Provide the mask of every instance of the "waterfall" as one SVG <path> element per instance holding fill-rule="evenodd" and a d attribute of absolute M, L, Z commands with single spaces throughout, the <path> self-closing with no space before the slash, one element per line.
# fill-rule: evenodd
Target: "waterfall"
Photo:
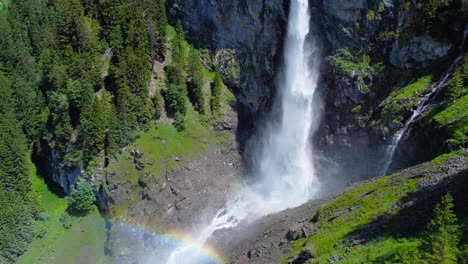
<path fill-rule="evenodd" d="M 393 136 L 391 144 L 387 148 L 386 154 L 384 158 L 384 164 L 383 168 L 380 173 L 380 175 L 385 175 L 388 171 L 391 164 L 392 164 L 395 152 L 403 136 L 409 128 L 413 121 L 423 113 L 427 106 L 432 102 L 439 92 L 449 84 L 451 80 L 452 75 L 462 60 L 464 53 L 464 47 L 467 35 L 468 35 L 468 26 L 464 29 L 462 41 L 459 50 L 459 54 L 439 80 L 431 85 L 430 93 L 428 93 L 420 100 L 416 109 L 412 114 L 410 118 L 406 121 L 403 127 Z"/>
<path fill-rule="evenodd" d="M 266 215 L 292 207 L 298 206 L 312 198 L 318 193 L 319 186 L 312 160 L 313 150 L 311 146 L 310 137 L 316 128 L 318 121 L 316 111 L 313 104 L 313 99 L 318 80 L 318 59 L 313 45 L 307 47 L 306 40 L 309 30 L 309 24 L 310 18 L 308 0 L 292 0 L 290 9 L 287 36 L 285 41 L 284 60 L 284 77 L 279 86 L 280 90 L 274 104 L 274 109 L 279 110 L 279 122 L 270 121 L 261 134 L 259 162 L 254 169 L 256 182 L 246 187 L 218 211 L 211 223 L 198 233 L 197 239 L 198 243 L 205 243 L 216 230 L 233 228 L 241 223 L 252 221 Z M 167 263 L 198 263 L 203 262 L 197 258 L 197 253 L 189 247 L 181 247 L 174 250 L 170 255 Z"/>

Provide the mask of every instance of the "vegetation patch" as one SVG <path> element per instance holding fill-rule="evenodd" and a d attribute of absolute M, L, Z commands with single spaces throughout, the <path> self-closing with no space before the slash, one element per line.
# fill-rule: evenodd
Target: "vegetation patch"
<path fill-rule="evenodd" d="M 352 187 L 338 198 L 319 209 L 317 213 L 307 225 L 313 230 L 311 235 L 292 242 L 290 253 L 281 260 L 286 264 L 292 256 L 296 256 L 305 249 L 309 249 L 314 257 L 307 263 L 328 263 L 332 262 L 353 263 L 456 263 L 457 258 L 462 261 L 466 256 L 466 247 L 461 235 L 462 227 L 453 210 L 454 203 L 451 194 L 444 195 L 439 205 L 433 207 L 433 212 L 431 220 L 421 224 L 415 215 L 407 215 L 414 200 L 419 194 L 418 184 L 422 178 L 418 177 L 408 178 L 400 174 L 396 174 L 372 180 L 356 187 Z M 448 159 L 459 156 L 462 151 L 457 151 L 437 158 L 430 163 L 439 166 L 446 163 Z M 409 222 L 413 225 L 421 225 L 418 230 L 414 230 L 409 227 L 404 227 Z M 441 262 L 441 257 L 451 261 Z"/>
<path fill-rule="evenodd" d="M 402 126 L 405 118 L 409 115 L 410 111 L 416 107 L 422 95 L 431 85 L 432 76 L 427 75 L 408 85 L 399 89 L 395 89 L 387 98 L 380 103 L 379 108 L 381 108 L 380 118 L 370 125 L 379 127 L 380 131 L 385 137 L 389 136 Z"/>
<path fill-rule="evenodd" d="M 354 55 L 348 50 L 344 48 L 340 48 L 334 55 L 329 57 L 329 59 L 333 67 L 333 69 L 338 76 L 347 76 L 343 81 L 345 81 L 347 85 L 356 85 L 362 94 L 366 94 L 370 93 L 370 88 L 372 84 L 373 79 L 379 71 L 381 67 L 381 64 L 371 65 L 369 56 L 363 54 L 359 55 L 359 54 Z"/>
<path fill-rule="evenodd" d="M 67 213 L 68 204 L 66 197 L 58 195 L 50 191 L 43 178 L 35 174 L 33 177 L 33 191 L 37 197 L 41 212 L 35 224 L 36 232 L 36 236 L 25 253 L 17 260 L 19 264 L 40 263 L 110 263 L 109 259 L 104 253 L 104 245 L 107 235 L 106 224 L 95 206 L 89 214 L 80 216 Z"/>

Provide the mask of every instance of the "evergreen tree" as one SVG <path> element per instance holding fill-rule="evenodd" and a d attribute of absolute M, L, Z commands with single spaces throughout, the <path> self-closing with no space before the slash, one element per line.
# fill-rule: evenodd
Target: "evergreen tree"
<path fill-rule="evenodd" d="M 80 130 L 82 138 L 83 146 L 83 158 L 86 165 L 91 159 L 101 152 L 104 148 L 106 121 L 107 121 L 106 116 L 105 110 L 99 99 L 95 95 L 91 104 L 86 107 L 82 114 L 81 123 L 81 128 Z"/>
<path fill-rule="evenodd" d="M 69 111 L 69 105 L 67 96 L 65 94 L 58 92 L 51 92 L 49 95 L 49 107 L 52 113 L 52 118 L 54 130 L 54 135 L 55 141 L 54 148 L 62 152 L 62 153 L 66 153 L 67 149 L 67 145 L 71 138 L 72 131 L 71 122 Z"/>
<path fill-rule="evenodd" d="M 175 117 L 177 114 L 184 115 L 186 114 L 187 108 L 187 97 L 184 93 L 184 89 L 180 86 L 175 85 L 171 85 L 168 89 L 167 91 L 166 100 L 171 115 Z"/>
<path fill-rule="evenodd" d="M 457 224 L 457 218 L 453 211 L 454 205 L 452 195 L 448 194 L 443 197 L 441 202 L 437 204 L 434 210 L 434 218 L 429 222 L 422 246 L 422 252 L 424 252 L 424 258 L 430 263 L 437 263 L 444 264 L 457 263 L 457 257 L 459 253 L 458 247 L 460 227 Z"/>
<path fill-rule="evenodd" d="M 120 84 L 117 93 L 118 110 L 120 119 L 120 128 L 123 141 L 129 140 L 130 132 L 136 125 L 136 120 L 131 114 L 131 95 L 130 90 L 126 84 Z"/>
<path fill-rule="evenodd" d="M 12 94 L 2 73 L 0 71 L 0 145 L 0 192 L 3 191 L 11 192 L 13 191 L 25 194 L 30 190 L 30 182 L 27 163 L 27 152 L 25 146 L 23 137 L 15 115 Z"/>
<path fill-rule="evenodd" d="M 96 199 L 95 195 L 93 191 L 93 188 L 90 183 L 86 182 L 81 182 L 76 189 L 74 189 L 68 198 L 68 203 L 70 207 L 78 211 L 87 212 L 91 210 L 94 206 Z"/>
<path fill-rule="evenodd" d="M 188 73 L 191 80 L 190 86 L 191 88 L 191 93 L 194 99 L 195 107 L 201 114 L 205 114 L 205 100 L 203 88 L 203 81 L 202 64 L 197 51 L 192 46 L 189 58 Z"/>
<path fill-rule="evenodd" d="M 218 69 L 215 74 L 214 83 L 213 81 L 212 88 L 211 108 L 213 114 L 219 114 L 219 113 L 221 106 L 221 93 L 223 84 L 222 81 L 221 75 L 219 69 Z"/>
<path fill-rule="evenodd" d="M 180 71 L 183 72 L 185 68 L 185 57 L 186 57 L 184 45 L 183 44 L 185 36 L 181 22 L 178 20 L 176 24 L 175 31 L 175 36 L 172 42 L 172 60 L 175 67 L 179 68 Z"/>
<path fill-rule="evenodd" d="M 9 86 L 9 83 L 0 70 L 0 209 L 0 263 L 14 263 L 18 257 L 25 252 L 27 246 L 34 236 L 34 222 L 33 217 L 37 211 L 35 205 L 35 201 L 30 193 L 31 187 L 29 172 L 28 152 L 25 143 L 25 141 L 15 114 L 12 92 Z"/>
<path fill-rule="evenodd" d="M 161 62 L 163 61 L 165 57 L 166 48 L 167 32 L 166 34 L 167 18 L 165 8 L 164 0 L 146 0 L 145 5 L 148 9 L 148 30 L 150 42 L 152 58 L 153 62 L 155 59 Z"/>

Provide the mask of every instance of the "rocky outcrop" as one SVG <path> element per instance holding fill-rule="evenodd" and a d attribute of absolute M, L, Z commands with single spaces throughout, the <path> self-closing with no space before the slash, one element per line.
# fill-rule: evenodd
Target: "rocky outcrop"
<path fill-rule="evenodd" d="M 137 200 L 132 201 L 132 207 L 127 209 L 126 216 L 113 222 L 109 231 L 109 236 L 106 245 L 107 249 L 114 259 L 112 263 L 146 263 L 148 258 L 161 259 L 150 254 L 160 252 L 164 246 L 172 247 L 176 241 L 172 241 L 169 237 L 177 234 L 171 234 L 170 230 L 187 233 L 193 232 L 204 223 L 212 219 L 218 209 L 222 207 L 231 193 L 235 193 L 239 186 L 237 181 L 238 175 L 242 170 L 238 153 L 235 149 L 221 151 L 218 149 L 203 157 L 193 160 L 166 173 L 162 178 L 157 181 L 151 176 L 141 177 L 139 181 L 140 186 L 139 190 L 134 189 L 130 190 L 140 195 Z M 127 190 L 122 186 L 112 186 L 108 195 L 113 199 L 115 204 L 128 203 L 128 200 L 122 201 L 118 197 L 126 197 Z M 167 235 L 163 236 L 157 233 L 150 233 L 146 230 L 134 227 L 135 221 L 148 227 Z M 119 182 L 114 175 L 108 175 L 110 182 Z"/>
<path fill-rule="evenodd" d="M 417 68 L 425 68 L 429 66 L 429 63 L 441 58 L 446 57 L 453 46 L 449 43 L 441 43 L 433 39 L 426 35 L 412 37 L 408 45 L 401 45 L 397 39 L 392 45 L 390 56 L 390 63 L 396 67 L 404 69 Z"/>
<path fill-rule="evenodd" d="M 424 1 L 386 1 L 336 0 L 332 1 L 311 1 L 316 11 L 312 16 L 321 33 L 325 60 L 322 69 L 322 83 L 319 87 L 319 91 L 324 101 L 324 110 L 321 127 L 316 135 L 315 143 L 321 150 L 326 164 L 318 164 L 327 168 L 319 172 L 325 181 L 348 183 L 356 180 L 373 176 L 381 169 L 386 144 L 390 143 L 391 137 L 384 137 L 372 124 L 380 120 L 379 104 L 393 91 L 410 83 L 428 72 L 437 73 L 445 67 L 436 68 L 442 62 L 450 61 L 452 53 L 456 52 L 455 38 L 449 38 L 461 33 L 460 26 L 456 26 L 454 20 L 445 19 L 446 27 L 451 29 L 445 32 L 445 36 L 436 35 L 424 30 L 419 18 Z M 405 167 L 438 155 L 441 151 L 432 149 L 429 155 L 422 156 L 418 155 L 403 157 Z M 386 120 L 386 125 L 391 135 L 399 129 L 391 120 Z M 414 150 L 421 147 L 418 142 L 412 141 L 409 147 Z M 399 118 L 404 121 L 411 113 L 405 112 Z M 333 164 L 337 164 L 334 170 L 330 168 Z M 414 151 L 411 153 L 422 153 L 425 151 Z M 400 168 L 403 164 L 394 164 Z"/>
<path fill-rule="evenodd" d="M 239 62 L 239 76 L 233 76 L 225 73 L 223 77 L 226 83 L 235 93 L 238 100 L 242 106 L 241 110 L 251 117 L 257 113 L 266 110 L 274 93 L 274 82 L 281 57 L 283 42 L 283 38 L 287 24 L 287 1 L 283 0 L 262 1 L 258 0 L 252 1 L 222 0 L 171 0 L 167 2 L 169 19 L 173 22 L 180 18 L 190 41 L 198 47 L 208 48 L 220 58 L 226 58 L 226 55 L 234 56 Z M 224 68 L 226 60 L 221 60 L 220 66 Z M 230 50 L 230 54 L 226 54 L 225 50 Z"/>
<path fill-rule="evenodd" d="M 59 150 L 52 149 L 50 151 L 50 155 L 48 155 L 48 159 L 46 167 L 45 167 L 50 178 L 61 187 L 66 194 L 70 194 L 73 189 L 76 182 L 79 176 L 83 175 L 83 171 L 82 168 L 75 166 L 69 167 L 63 164 L 63 155 Z"/>

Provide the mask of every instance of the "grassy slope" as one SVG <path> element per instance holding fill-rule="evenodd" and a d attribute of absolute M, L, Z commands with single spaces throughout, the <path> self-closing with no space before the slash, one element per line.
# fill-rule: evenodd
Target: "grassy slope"
<path fill-rule="evenodd" d="M 299 254 L 302 249 L 303 242 L 308 242 L 310 250 L 319 258 L 315 259 L 317 263 L 328 263 L 328 259 L 335 255 L 342 257 L 346 252 L 347 246 L 335 247 L 340 243 L 347 244 L 344 241 L 347 235 L 353 231 L 370 223 L 378 217 L 384 214 L 388 214 L 392 215 L 398 212 L 394 208 L 394 204 L 408 193 L 415 190 L 415 186 L 419 179 L 411 179 L 400 181 L 395 184 L 391 184 L 392 180 L 392 176 L 389 177 L 380 178 L 345 194 L 321 209 L 319 213 L 322 225 L 317 233 L 308 238 L 299 240 L 294 243 L 292 251 L 293 255 Z M 370 247 L 361 247 L 347 256 L 347 263 L 361 263 L 365 260 L 370 261 L 375 260 L 376 257 L 392 253 L 399 248 L 401 243 L 415 243 L 412 241 L 400 241 L 396 243 L 392 240 L 382 240 L 375 243 Z M 334 214 L 347 210 L 349 208 L 356 208 L 351 213 L 339 217 L 333 220 Z"/>
<path fill-rule="evenodd" d="M 445 127 L 449 129 L 453 133 L 454 137 L 460 144 L 468 142 L 468 95 L 464 95 L 464 96 L 456 100 L 450 105 L 434 116 L 432 118 L 436 123 L 438 127 Z"/>
<path fill-rule="evenodd" d="M 404 119 L 408 114 L 410 110 L 416 107 L 420 99 L 421 94 L 430 87 L 432 77 L 429 75 L 423 77 L 412 83 L 404 87 L 394 90 L 379 106 L 382 110 L 380 114 L 380 119 L 373 121 L 372 126 L 379 126 L 385 134 L 387 134 L 394 131 L 389 131 L 389 127 L 401 127 Z"/>
<path fill-rule="evenodd" d="M 374 179 L 359 187 L 351 189 L 319 210 L 320 221 L 316 224 L 316 231 L 312 236 L 294 241 L 289 253 L 280 262 L 287 263 L 290 256 L 297 256 L 303 249 L 305 243 L 315 257 L 310 263 L 329 263 L 329 259 L 335 256 L 346 259 L 341 263 L 381 263 L 392 260 L 396 253 L 418 247 L 420 240 L 420 234 L 404 238 L 398 238 L 392 235 L 403 231 L 399 229 L 399 221 L 391 222 L 384 227 L 381 235 L 372 234 L 372 229 L 367 230 L 374 237 L 361 246 L 352 246 L 356 231 L 368 227 L 378 219 L 391 219 L 399 213 L 399 206 L 409 194 L 416 192 L 416 185 L 421 181 L 422 177 L 408 178 L 402 178 L 395 175 Z M 438 167 L 445 163 L 448 159 L 457 155 L 467 155 L 462 150 L 440 156 L 432 161 L 429 166 Z"/>
<path fill-rule="evenodd" d="M 33 179 L 33 189 L 37 196 L 43 212 L 46 216 L 47 220 L 35 223 L 38 225 L 43 224 L 47 230 L 46 234 L 41 238 L 35 238 L 30 245 L 26 253 L 19 258 L 18 263 L 96 263 L 108 263 L 104 253 L 104 243 L 106 239 L 107 231 L 105 225 L 105 221 L 100 215 L 97 209 L 87 216 L 81 217 L 72 217 L 72 227 L 69 229 L 65 229 L 59 219 L 61 215 L 67 208 L 67 202 L 66 198 L 58 196 L 50 191 L 43 179 L 34 172 Z"/>

